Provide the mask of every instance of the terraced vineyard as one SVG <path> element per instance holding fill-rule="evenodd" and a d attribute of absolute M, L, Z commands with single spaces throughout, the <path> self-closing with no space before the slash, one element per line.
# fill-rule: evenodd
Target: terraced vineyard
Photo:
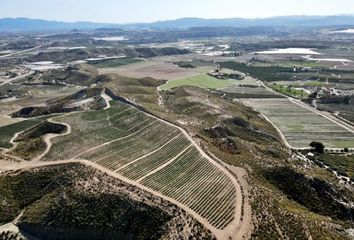
<path fill-rule="evenodd" d="M 142 180 L 142 184 L 162 193 L 177 200 L 182 203 L 187 205 L 202 216 L 209 220 L 209 222 L 218 228 L 223 228 L 228 225 L 233 218 L 234 212 L 235 189 L 228 177 L 223 174 L 211 163 L 200 155 L 196 148 L 191 147 L 173 162 L 173 163 Z"/>
<path fill-rule="evenodd" d="M 53 146 L 43 160 L 49 161 L 79 159 L 89 160 L 105 167 L 127 178 L 143 185 L 166 196 L 174 199 L 191 209 L 205 219 L 213 226 L 219 229 L 223 229 L 234 219 L 235 213 L 236 189 L 231 179 L 214 164 L 204 157 L 187 137 L 177 128 L 145 114 L 128 105 L 116 102 L 112 102 L 110 109 L 94 112 L 87 112 L 68 114 L 52 120 L 69 124 L 72 130 L 70 134 L 52 139 Z"/>
<path fill-rule="evenodd" d="M 244 99 L 243 101 L 248 105 L 253 107 L 265 115 L 280 129 L 290 145 L 296 148 L 300 148 L 309 147 L 309 144 L 313 141 L 318 141 L 324 143 L 326 147 L 335 148 L 354 147 L 354 134 L 318 114 L 291 102 L 285 98 L 283 99 L 279 98 L 277 99 Z"/>

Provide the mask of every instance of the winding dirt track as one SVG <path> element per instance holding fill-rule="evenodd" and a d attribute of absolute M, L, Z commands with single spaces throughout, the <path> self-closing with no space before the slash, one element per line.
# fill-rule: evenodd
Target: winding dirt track
<path fill-rule="evenodd" d="M 27 77 L 32 75 L 36 72 L 32 71 L 28 73 L 11 79 L 9 79 L 1 83 L 0 82 L 0 86 L 2 86 L 10 83 L 17 80 L 20 80 L 26 77 Z"/>
<path fill-rule="evenodd" d="M 297 99 L 284 94 L 280 93 L 269 87 L 262 81 L 260 81 L 260 84 L 269 91 L 275 94 L 280 95 L 288 99 L 290 102 L 310 111 L 326 119 L 353 134 L 354 134 L 354 127 L 341 119 L 336 117 L 332 114 L 328 112 L 320 111 L 315 108 L 308 105 Z M 275 124 L 265 115 L 261 113 L 260 114 L 261 116 L 270 123 L 272 124 L 279 134 L 283 142 L 286 146 L 287 148 L 297 150 L 304 150 L 311 149 L 310 147 L 304 148 L 297 148 L 290 145 L 287 140 L 283 133 L 276 124 Z M 242 101 L 242 103 L 250 107 L 256 111 L 260 112 L 252 106 L 248 105 L 246 101 Z M 344 148 L 328 148 L 326 149 L 333 150 L 341 150 Z"/>
<path fill-rule="evenodd" d="M 223 230 L 218 229 L 213 226 L 204 218 L 187 206 L 158 192 L 144 186 L 137 181 L 133 181 L 117 173 L 95 163 L 84 159 L 76 159 L 83 154 L 81 154 L 72 159 L 61 161 L 52 161 L 44 162 L 40 161 L 49 151 L 52 145 L 51 140 L 56 137 L 71 134 L 71 126 L 65 123 L 57 122 L 52 119 L 48 119 L 48 121 L 59 124 L 64 124 L 67 128 L 67 132 L 62 134 L 49 134 L 45 136 L 44 141 L 46 142 L 47 146 L 46 150 L 32 161 L 23 161 L 19 163 L 0 164 L 0 168 L 3 170 L 10 170 L 29 169 L 38 167 L 58 165 L 73 163 L 79 163 L 96 169 L 106 173 L 111 176 L 138 187 L 144 190 L 169 201 L 184 209 L 211 231 L 217 238 L 222 240 L 231 239 L 244 239 L 244 236 L 249 234 L 251 223 L 251 212 L 246 193 L 248 188 L 247 183 L 244 178 L 246 172 L 238 171 L 232 171 L 225 165 L 219 163 L 208 155 L 203 150 L 185 130 L 178 126 L 152 115 L 145 112 L 143 113 L 148 116 L 168 125 L 178 129 L 191 143 L 200 153 L 202 156 L 213 164 L 231 180 L 235 187 L 236 193 L 234 220 Z M 108 103 L 109 99 L 105 98 L 105 99 Z M 242 216 L 242 212 L 244 212 L 244 216 Z"/>
<path fill-rule="evenodd" d="M 65 133 L 61 134 L 47 134 L 44 138 L 44 140 L 46 144 L 46 148 L 44 152 L 32 160 L 31 162 L 37 162 L 41 160 L 49 151 L 52 145 L 51 139 L 55 138 L 56 137 L 63 136 L 71 134 L 72 130 L 71 126 L 70 125 L 65 123 L 59 122 L 54 121 L 53 118 L 51 118 L 47 120 L 47 121 L 52 123 L 64 125 L 67 127 L 67 131 Z"/>

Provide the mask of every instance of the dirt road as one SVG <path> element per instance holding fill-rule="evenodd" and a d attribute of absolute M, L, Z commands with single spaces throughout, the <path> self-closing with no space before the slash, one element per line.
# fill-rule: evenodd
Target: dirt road
<path fill-rule="evenodd" d="M 48 152 L 52 146 L 51 139 L 61 136 L 71 134 L 71 128 L 68 124 L 54 121 L 54 118 L 47 120 L 54 123 L 66 125 L 68 129 L 66 133 L 57 135 L 55 134 L 49 134 L 44 137 L 47 146 L 46 150 L 39 156 L 32 161 L 22 161 L 19 163 L 11 163 L 5 164 L 0 162 L 0 170 L 6 170 L 29 169 L 37 167 L 48 166 L 72 163 L 80 163 L 95 168 L 121 180 L 145 190 L 153 194 L 163 198 L 173 203 L 187 211 L 196 219 L 212 231 L 217 238 L 221 240 L 232 239 L 243 239 L 251 224 L 249 220 L 251 217 L 250 207 L 248 201 L 244 201 L 244 190 L 248 188 L 246 181 L 239 181 L 245 177 L 237 171 L 236 174 L 232 174 L 230 170 L 226 168 L 226 166 L 220 164 L 208 155 L 204 151 L 194 139 L 182 128 L 176 125 L 145 112 L 143 113 L 154 119 L 177 129 L 191 142 L 191 145 L 195 147 L 205 159 L 209 161 L 213 164 L 232 181 L 235 187 L 236 194 L 234 220 L 223 230 L 218 229 L 211 225 L 206 219 L 202 217 L 187 206 L 154 190 L 148 188 L 139 183 L 139 181 L 133 181 L 124 177 L 118 173 L 105 168 L 95 163 L 80 158 L 85 152 L 79 154 L 71 159 L 54 162 L 44 162 L 40 161 Z M 92 151 L 102 146 L 106 146 L 112 142 L 106 142 L 87 151 Z M 245 208 L 250 210 L 246 211 L 247 217 L 242 216 L 242 212 Z M 162 167 L 164 167 L 173 162 L 176 159 L 172 159 Z M 143 176 L 140 180 L 147 176 Z"/>
<path fill-rule="evenodd" d="M 34 74 L 34 71 L 31 71 L 30 73 L 15 77 L 16 78 L 12 78 L 0 83 L 0 86 L 2 86 L 6 84 L 10 83 L 14 81 L 19 80 L 32 75 Z"/>

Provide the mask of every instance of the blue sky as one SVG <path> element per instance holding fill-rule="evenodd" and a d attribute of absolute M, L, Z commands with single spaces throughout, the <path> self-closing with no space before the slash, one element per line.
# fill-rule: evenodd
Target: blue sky
<path fill-rule="evenodd" d="M 348 14 L 354 14 L 354 0 L 0 0 L 0 18 L 9 17 L 27 17 L 53 20 L 76 21 L 88 21 L 118 23 L 143 22 L 150 22 L 158 20 L 174 19 L 184 17 L 221 18 L 243 17 L 250 18 L 291 15 L 325 15 Z"/>

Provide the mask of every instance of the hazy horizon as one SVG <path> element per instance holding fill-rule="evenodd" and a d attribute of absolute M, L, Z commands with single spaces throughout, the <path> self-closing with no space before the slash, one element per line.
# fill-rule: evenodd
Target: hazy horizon
<path fill-rule="evenodd" d="M 182 0 L 175 2 L 160 0 L 151 0 L 148 2 L 141 0 L 132 0 L 128 2 L 123 1 L 107 0 L 95 1 L 97 0 L 50 0 L 46 1 L 34 0 L 29 0 L 24 2 L 21 0 L 11 0 L 13 1 L 0 0 L 1 5 L 0 14 L 0 18 L 16 18 L 20 17 L 49 20 L 72 22 L 84 21 L 102 23 L 127 23 L 150 22 L 194 17 L 197 18 L 218 19 L 225 18 L 264 18 L 284 16 L 310 16 L 353 15 L 354 1 L 350 2 L 345 0 L 330 1 L 316 0 L 310 2 L 305 0 L 291 1 L 271 0 L 267 1 L 253 0 L 246 2 L 238 0 L 225 0 L 213 1 L 191 0 L 193 1 Z"/>
<path fill-rule="evenodd" d="M 335 14 L 333 15 L 279 15 L 267 17 L 240 17 L 220 18 L 208 18 L 189 16 L 179 18 L 169 19 L 164 19 L 152 21 L 146 21 L 126 22 L 104 22 L 85 20 L 79 20 L 75 21 L 75 20 L 70 21 L 54 19 L 49 19 L 30 17 L 23 16 L 13 17 L 8 17 L 0 18 L 1 19 L 9 18 L 12 19 L 22 19 L 20 18 L 37 20 L 54 21 L 71 23 L 86 22 L 98 23 L 115 24 L 129 24 L 148 23 L 152 23 L 160 21 L 171 21 L 181 19 L 190 19 L 194 18 L 210 20 L 227 19 L 238 19 L 236 18 L 254 20 L 258 19 L 262 19 L 288 17 L 321 17 L 342 16 L 354 16 L 354 14 Z"/>

